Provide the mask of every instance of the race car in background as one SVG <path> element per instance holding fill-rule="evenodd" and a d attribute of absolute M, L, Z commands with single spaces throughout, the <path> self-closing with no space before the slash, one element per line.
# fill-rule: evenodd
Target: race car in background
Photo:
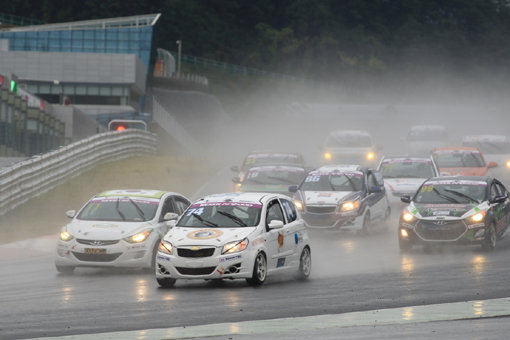
<path fill-rule="evenodd" d="M 447 145 L 449 136 L 446 127 L 442 125 L 416 125 L 411 127 L 405 139 L 408 156 L 424 157 L 428 157 L 434 148 L 443 147 Z"/>
<path fill-rule="evenodd" d="M 488 169 L 496 167 L 498 164 L 494 162 L 487 164 L 481 151 L 475 147 L 444 147 L 432 150 L 431 155 L 440 171 L 441 175 L 448 175 L 452 176 L 456 175 L 469 176 L 483 176 L 488 173 Z"/>
<path fill-rule="evenodd" d="M 437 177 L 426 180 L 414 196 L 403 196 L 402 201 L 409 204 L 404 210 L 400 218 L 398 232 L 399 246 L 401 251 L 408 251 L 415 245 L 435 246 L 456 244 L 473 245 L 480 244 L 484 250 L 491 250 L 495 248 L 497 240 L 502 237 L 508 227 L 510 215 L 509 193 L 501 182 L 491 177 L 469 176 L 458 176 L 454 177 Z"/>
<path fill-rule="evenodd" d="M 375 144 L 369 132 L 361 130 L 337 130 L 329 133 L 322 147 L 322 159 L 324 164 L 359 164 L 365 166 L 377 166 L 380 156 L 381 147 Z"/>
<path fill-rule="evenodd" d="M 303 220 L 289 197 L 277 194 L 259 193 L 226 193 L 207 196 L 193 203 L 178 221 L 170 221 L 172 228 L 165 236 L 159 247 L 157 258 L 156 279 L 160 286 L 169 288 L 173 286 L 177 279 L 234 279 L 243 278 L 251 285 L 262 285 L 268 275 L 290 273 L 301 279 L 306 279 L 311 273 L 311 250 L 308 234 Z"/>
<path fill-rule="evenodd" d="M 299 166 L 277 165 L 264 165 L 250 168 L 242 182 L 240 178 L 233 178 L 234 183 L 238 185 L 237 191 L 242 192 L 260 192 L 279 193 L 291 196 L 294 194 L 288 191 L 290 185 L 298 185 L 302 182 L 306 175 L 305 168 Z"/>
<path fill-rule="evenodd" d="M 237 178 L 242 182 L 248 170 L 253 167 L 264 165 L 285 165 L 298 166 L 305 167 L 305 162 L 303 156 L 299 153 L 284 152 L 262 151 L 254 151 L 246 156 L 241 166 L 232 166 L 231 169 L 233 172 L 237 173 Z"/>
<path fill-rule="evenodd" d="M 501 179 L 510 179 L 510 139 L 504 135 L 469 135 L 462 138 L 462 146 L 471 147 L 476 147 L 481 150 L 486 161 L 490 163 L 493 162 L 498 164 L 498 168 L 490 169 L 489 173 L 495 177 Z"/>
<path fill-rule="evenodd" d="M 66 211 L 67 216 L 73 220 L 62 229 L 58 238 L 55 260 L 56 270 L 62 273 L 72 273 L 76 267 L 129 267 L 154 268 L 155 257 L 160 240 L 169 229 L 165 222 L 170 219 L 175 219 L 186 210 L 190 203 L 186 197 L 178 193 L 152 190 L 110 190 L 99 194 L 90 199 L 76 214 L 75 210 Z"/>
<path fill-rule="evenodd" d="M 383 178 L 379 172 L 373 169 L 356 165 L 327 165 L 310 172 L 298 187 L 289 188 L 290 191 L 294 191 L 294 202 L 310 229 L 333 230 L 347 230 L 365 234 L 376 228 L 386 227 L 385 220 L 389 217 L 391 210 L 385 192 Z"/>
<path fill-rule="evenodd" d="M 404 195 L 413 196 L 424 181 L 429 178 L 439 176 L 439 171 L 434 161 L 431 157 L 426 158 L 395 156 L 384 156 L 377 169 L 382 175 L 384 179 L 384 183 L 390 204 L 393 206 L 401 206 L 402 204 L 400 197 Z"/>

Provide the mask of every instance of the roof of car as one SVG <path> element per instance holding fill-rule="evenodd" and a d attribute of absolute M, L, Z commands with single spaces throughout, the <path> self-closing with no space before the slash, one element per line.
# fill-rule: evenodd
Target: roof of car
<path fill-rule="evenodd" d="M 283 156 L 287 157 L 300 158 L 301 154 L 300 153 L 292 152 L 284 152 L 264 151 L 252 151 L 246 156 L 249 157 L 255 157 L 253 158 L 260 157 L 278 157 Z"/>
<path fill-rule="evenodd" d="M 256 203 L 260 204 L 264 197 L 271 195 L 273 196 L 277 194 L 273 194 L 256 192 L 251 192 L 239 193 L 232 192 L 228 193 L 221 193 L 209 195 L 202 198 L 194 203 L 203 202 L 235 202 L 252 203 Z"/>
<path fill-rule="evenodd" d="M 428 179 L 426 182 L 433 181 L 482 181 L 487 182 L 493 178 L 489 176 L 439 176 L 437 177 L 433 177 Z"/>
<path fill-rule="evenodd" d="M 122 189 L 118 190 L 110 190 L 102 192 L 96 195 L 96 197 L 113 197 L 111 196 L 120 197 L 134 197 L 155 198 L 160 199 L 163 195 L 167 193 L 166 191 L 152 190 L 135 189 L 131 190 L 127 189 Z"/>
<path fill-rule="evenodd" d="M 507 136 L 503 135 L 468 135 L 463 137 L 462 142 L 477 141 L 483 141 L 492 142 L 490 141 L 499 142 L 508 141 L 509 139 Z"/>
<path fill-rule="evenodd" d="M 280 171 L 304 172 L 305 171 L 304 167 L 297 165 L 296 166 L 284 164 L 282 165 L 263 165 L 252 167 L 248 170 L 251 172 L 264 171 L 271 171 L 273 170 Z"/>
<path fill-rule="evenodd" d="M 481 153 L 480 149 L 476 147 L 460 146 L 456 146 L 454 147 L 440 147 L 436 148 L 431 151 L 432 153 L 436 151 L 476 151 Z"/>
<path fill-rule="evenodd" d="M 371 136 L 369 132 L 364 130 L 337 130 L 330 132 L 331 137 L 332 136 L 345 136 L 354 135 Z"/>
<path fill-rule="evenodd" d="M 363 168 L 359 165 L 349 164 L 337 164 L 335 165 L 324 165 L 314 170 L 317 171 L 330 171 L 328 172 L 335 171 L 359 171 Z"/>

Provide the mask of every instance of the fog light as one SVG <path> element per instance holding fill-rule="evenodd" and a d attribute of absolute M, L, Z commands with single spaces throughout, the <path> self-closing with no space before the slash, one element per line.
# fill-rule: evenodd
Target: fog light
<path fill-rule="evenodd" d="M 325 152 L 324 155 L 324 159 L 329 160 L 333 159 L 332 158 L 332 157 L 331 153 L 327 152 Z"/>
<path fill-rule="evenodd" d="M 479 230 L 475 233 L 474 238 L 479 238 L 484 236 L 485 230 L 486 229 L 481 229 Z"/>
<path fill-rule="evenodd" d="M 400 229 L 400 234 L 402 238 L 408 238 L 409 235 L 407 230 L 405 229 Z"/>

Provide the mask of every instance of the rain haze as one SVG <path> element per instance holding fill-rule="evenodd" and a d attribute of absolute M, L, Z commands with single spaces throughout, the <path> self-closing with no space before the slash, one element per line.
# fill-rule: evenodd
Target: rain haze
<path fill-rule="evenodd" d="M 24 100 L 45 102 L 37 109 L 63 122 L 62 141 L 48 148 L 42 126 L 37 138 L 19 137 L 19 144 L 4 136 L 17 131 L 5 115 L 0 116 L 0 182 L 4 187 L 0 202 L 0 229 L 5 237 L 0 243 L 0 270 L 6 274 L 0 289 L 0 339 L 20 339 L 87 335 L 99 338 L 195 338 L 294 337 L 301 328 L 300 338 L 333 337 L 341 327 L 349 327 L 348 339 L 378 334 L 362 326 L 394 325 L 383 334 L 412 338 L 429 338 L 436 330 L 433 321 L 445 321 L 437 330 L 451 335 L 452 320 L 500 316 L 503 324 L 510 312 L 508 286 L 510 244 L 505 232 L 510 220 L 508 192 L 498 189 L 503 202 L 468 202 L 474 213 L 481 209 L 499 229 L 492 247 L 489 228 L 478 241 L 466 246 L 415 236 L 425 242 L 408 249 L 402 245 L 403 212 L 413 210 L 383 182 L 375 193 L 367 184 L 367 196 L 379 194 L 392 214 L 374 217 L 367 230 L 363 217 L 371 203 L 359 211 L 360 218 L 331 227 L 310 223 L 307 193 L 299 193 L 309 173 L 327 164 L 357 164 L 351 159 L 328 155 L 335 131 L 368 132 L 372 143 L 358 160 L 372 174 L 384 157 L 429 157 L 435 147 L 461 147 L 465 136 L 484 135 L 510 136 L 509 59 L 510 6 L 506 1 L 422 2 L 406 5 L 391 1 L 300 2 L 291 0 L 276 4 L 182 1 L 112 6 L 98 14 L 95 1 L 70 4 L 66 11 L 51 3 L 38 5 L 43 18 L 25 8 L 21 1 L 15 1 L 0 16 L 0 33 L 0 72 L 4 104 L 9 107 L 7 80 L 17 82 Z M 253 266 L 253 278 L 230 280 L 228 276 L 202 279 L 180 278 L 165 287 L 163 260 L 174 266 L 175 257 L 166 256 L 160 242 L 166 232 L 150 246 L 149 268 L 98 264 L 82 263 L 65 272 L 54 259 L 63 254 L 62 242 L 87 239 L 84 224 L 72 230 L 66 212 L 79 209 L 96 194 L 109 190 L 153 190 L 174 192 L 193 203 L 209 195 L 240 191 L 247 179 L 239 170 L 249 155 L 257 152 L 302 154 L 305 172 L 287 199 L 301 211 L 297 220 L 309 236 L 312 269 L 306 280 L 295 279 L 303 271 L 302 253 L 294 255 L 296 267 L 278 275 L 286 260 L 276 260 L 261 287 L 252 287 L 259 263 Z M 81 157 L 91 159 L 71 176 L 62 171 L 60 180 L 39 172 L 52 185 L 22 197 L 38 184 L 34 175 L 21 184 L 10 186 L 28 167 L 15 173 L 14 166 L 80 143 L 91 146 L 73 158 L 77 165 Z M 99 162 L 90 155 L 108 154 L 90 139 L 101 134 L 123 136 L 123 132 L 108 132 L 108 122 L 114 119 L 144 121 L 155 140 L 152 151 L 140 151 L 128 156 L 103 156 Z M 139 40 L 139 50 L 122 50 L 123 39 L 132 43 L 135 35 L 122 39 L 122 27 L 116 34 L 115 48 L 87 50 L 92 41 L 87 29 L 103 18 L 116 29 L 118 22 L 134 20 L 124 26 L 150 36 L 151 46 Z M 54 50 L 55 41 L 40 51 L 21 38 L 59 23 L 77 24 L 71 31 L 83 31 L 81 48 Z M 62 62 L 62 80 L 18 62 L 45 58 L 45 53 Z M 287 325 L 283 320 L 344 315 L 350 321 L 342 325 L 318 318 L 316 331 Z M 488 173 L 510 189 L 510 150 Z M 412 150 L 413 132 L 426 131 L 417 140 L 424 141 L 433 135 L 430 129 L 441 129 L 441 139 L 420 154 Z M 396 316 L 383 321 L 352 313 L 395 309 Z M 420 306 L 437 306 L 437 319 L 420 319 Z M 353 187 L 349 200 L 335 202 L 335 217 L 345 203 L 364 202 Z M 506 335 L 504 327 L 492 324 L 490 331 L 479 338 Z M 63 162 L 65 154 L 49 173 L 78 168 Z M 111 66 L 118 54 L 124 54 L 122 76 Z M 131 199 L 127 203 L 136 218 L 146 215 Z M 238 258 L 246 259 L 259 240 L 252 240 Z M 503 298 L 499 314 L 491 314 L 491 301 Z M 468 235 L 474 227 L 467 216 L 459 220 Z M 300 232 L 290 232 L 294 245 L 303 247 Z M 123 230 L 120 241 L 136 251 L 138 245 L 126 238 Z M 91 228 L 114 229 L 107 218 Z M 410 327 L 398 326 L 407 322 L 420 323 L 419 335 Z M 193 272 L 205 266 L 201 258 L 187 269 Z M 457 302 L 469 303 L 463 310 L 449 310 Z M 141 15 L 159 13 L 148 20 L 146 32 Z M 205 222 L 201 226 L 207 233 L 219 227 Z M 196 215 L 194 211 L 176 209 L 179 216 Z M 162 216 L 150 224 L 169 226 Z M 251 331 L 244 322 L 261 322 Z M 226 273 L 222 263 L 213 272 Z M 116 200 L 115 210 L 126 221 Z M 82 64 L 87 75 L 79 80 Z M 413 221 L 424 217 L 413 211 Z M 66 249 L 68 256 L 80 244 Z M 64 54 L 76 53 L 70 61 Z M 13 199 L 15 191 L 24 199 Z M 214 325 L 229 325 L 213 330 Z"/>

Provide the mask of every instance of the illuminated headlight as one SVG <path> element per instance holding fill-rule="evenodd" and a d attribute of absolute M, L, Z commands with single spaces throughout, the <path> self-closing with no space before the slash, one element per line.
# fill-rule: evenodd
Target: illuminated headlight
<path fill-rule="evenodd" d="M 341 211 L 351 211 L 355 210 L 359 208 L 359 201 L 347 201 L 349 202 L 344 202 L 341 206 Z"/>
<path fill-rule="evenodd" d="M 332 158 L 332 157 L 331 153 L 327 152 L 326 151 L 323 155 L 324 159 L 327 160 L 331 160 Z"/>
<path fill-rule="evenodd" d="M 411 222 L 415 220 L 415 216 L 410 213 L 409 211 L 405 210 L 404 210 L 402 214 L 402 220 L 406 222 Z"/>
<path fill-rule="evenodd" d="M 402 228 L 401 230 L 400 228 L 400 234 L 401 238 L 408 238 L 409 236 L 409 234 L 407 230 Z"/>
<path fill-rule="evenodd" d="M 246 237 L 244 240 L 238 241 L 230 242 L 224 245 L 222 250 L 222 254 L 230 253 L 234 253 L 242 251 L 246 249 L 249 243 L 248 239 Z"/>
<path fill-rule="evenodd" d="M 485 211 L 481 211 L 469 217 L 468 220 L 471 223 L 478 223 L 484 220 L 486 213 Z"/>
<path fill-rule="evenodd" d="M 367 160 L 373 160 L 375 157 L 375 153 L 373 152 L 368 152 L 366 156 Z"/>
<path fill-rule="evenodd" d="M 296 207 L 299 211 L 303 211 L 303 202 L 296 200 L 294 200 L 294 203 Z"/>
<path fill-rule="evenodd" d="M 158 251 L 168 254 L 172 254 L 173 248 L 172 244 L 170 242 L 166 241 L 162 240 L 164 241 L 161 241 L 158 247 Z"/>
<path fill-rule="evenodd" d="M 509 168 L 510 168 L 510 160 L 506 162 L 506 167 Z"/>
<path fill-rule="evenodd" d="M 150 234 L 152 230 L 145 230 L 141 232 L 126 238 L 124 240 L 129 243 L 139 243 L 143 242 L 147 239 Z"/>
<path fill-rule="evenodd" d="M 67 241 L 65 242 L 72 240 L 74 237 L 65 229 L 67 228 L 63 228 L 59 236 L 61 241 Z"/>

